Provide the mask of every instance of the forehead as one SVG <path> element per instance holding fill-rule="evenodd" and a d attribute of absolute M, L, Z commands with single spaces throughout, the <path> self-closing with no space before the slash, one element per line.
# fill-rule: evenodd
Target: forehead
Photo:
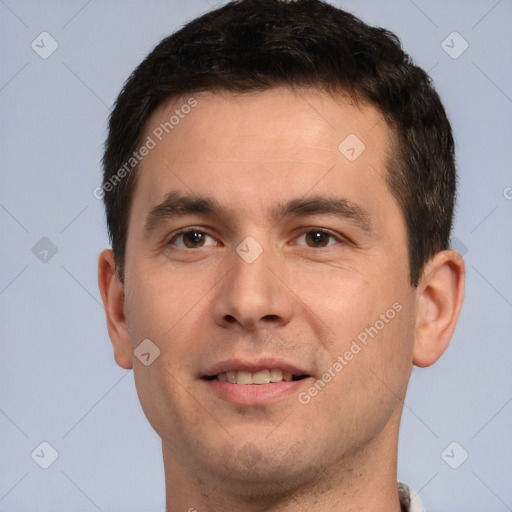
<path fill-rule="evenodd" d="M 137 216 L 150 209 L 172 191 L 213 196 L 237 214 L 242 210 L 264 212 L 266 204 L 274 200 L 283 201 L 291 196 L 300 197 L 312 192 L 318 195 L 339 192 L 355 201 L 367 202 L 370 196 L 389 195 L 385 181 L 389 149 L 390 132 L 380 112 L 368 104 L 355 105 L 346 95 L 332 96 L 325 92 L 308 88 L 293 90 L 283 87 L 255 93 L 200 93 L 174 98 L 157 108 L 146 124 L 141 142 L 151 140 L 153 147 L 139 164 L 137 186 L 132 210 Z"/>
<path fill-rule="evenodd" d="M 279 159 L 284 156 L 307 154 L 314 159 L 310 152 L 314 148 L 331 152 L 348 133 L 358 134 L 377 151 L 376 144 L 389 131 L 382 115 L 377 109 L 365 102 L 356 103 L 345 94 L 340 93 L 334 96 L 315 88 L 291 88 L 282 86 L 262 91 L 235 94 L 227 91 L 197 93 L 170 99 L 159 106 L 146 123 L 143 136 L 153 136 L 157 142 L 172 143 L 171 138 L 175 139 L 176 143 L 186 137 L 192 129 L 195 135 L 201 138 L 201 152 L 194 155 L 177 153 L 172 156 L 177 160 L 204 158 L 205 153 L 223 153 L 224 157 L 249 159 L 267 160 L 273 157 Z M 249 146 L 240 145 L 240 141 L 248 139 L 273 142 L 264 155 L 248 154 Z"/>

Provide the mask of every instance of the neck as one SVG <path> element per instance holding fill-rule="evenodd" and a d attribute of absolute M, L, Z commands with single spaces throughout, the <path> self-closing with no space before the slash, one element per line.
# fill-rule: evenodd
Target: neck
<path fill-rule="evenodd" d="M 329 466 L 320 465 L 302 480 L 294 477 L 293 481 L 277 480 L 271 475 L 266 482 L 259 474 L 257 481 L 237 480 L 233 472 L 227 473 L 217 466 L 214 474 L 211 457 L 205 458 L 202 468 L 186 461 L 181 452 L 179 456 L 167 441 L 162 442 L 165 469 L 167 512 L 230 512 L 234 510 L 243 510 L 247 512 L 289 512 L 297 510 L 297 504 L 309 512 L 360 512 L 368 510 L 375 512 L 400 512 L 396 473 L 398 441 L 398 424 L 393 420 L 370 443 L 348 454 Z"/>

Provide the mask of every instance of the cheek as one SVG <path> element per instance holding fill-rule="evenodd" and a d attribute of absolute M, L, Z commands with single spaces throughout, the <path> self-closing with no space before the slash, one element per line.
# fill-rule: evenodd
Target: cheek
<path fill-rule="evenodd" d="M 361 398 L 366 394 L 371 404 L 371 393 L 386 394 L 386 385 L 400 393 L 406 385 L 411 366 L 414 322 L 413 299 L 407 288 L 390 279 L 365 276 L 357 272 L 344 270 L 332 273 L 329 279 L 316 275 L 316 281 L 303 275 L 296 279 L 297 286 L 301 291 L 297 293 L 308 307 L 310 317 L 318 329 L 316 338 L 318 344 L 323 346 L 322 371 L 330 371 L 337 374 L 335 387 L 340 386 L 340 390 L 352 389 L 352 395 Z M 343 370 L 336 373 L 332 366 L 342 357 Z M 379 382 L 379 377 L 386 383 Z"/>
<path fill-rule="evenodd" d="M 369 413 L 376 404 L 381 404 L 382 409 L 390 411 L 395 407 L 400 405 L 404 398 L 412 366 L 413 331 L 414 321 L 413 312 L 409 304 L 402 300 L 387 304 L 388 307 L 382 307 L 352 339 L 348 352 L 358 351 L 347 367 L 345 376 L 350 382 L 355 394 L 369 407 Z"/>
<path fill-rule="evenodd" d="M 412 368 L 412 357 L 414 338 L 415 315 L 413 295 L 412 294 L 394 303 L 400 303 L 401 309 L 389 323 L 382 332 L 383 336 L 382 346 L 380 349 L 382 356 L 374 362 L 382 375 L 386 375 L 390 383 L 395 383 L 397 393 L 407 385 L 410 372 Z"/>
<path fill-rule="evenodd" d="M 179 400 L 192 377 L 191 362 L 201 348 L 196 345 L 204 338 L 204 316 L 208 310 L 208 285 L 204 280 L 175 272 L 159 272 L 141 269 L 136 269 L 138 278 L 132 280 L 124 307 L 133 351 L 143 340 L 148 339 L 159 349 L 159 355 L 151 365 L 145 366 L 134 359 L 134 371 L 137 388 L 142 403 L 150 407 L 152 403 L 165 403 L 168 411 L 170 406 L 169 400 Z"/>
<path fill-rule="evenodd" d="M 191 391 L 188 386 L 188 382 L 177 373 L 176 368 L 169 367 L 164 355 L 155 360 L 149 367 L 138 363 L 134 368 L 134 373 L 136 388 L 140 403 L 146 417 L 154 429 L 162 438 L 171 439 L 183 439 L 186 431 L 191 435 L 200 423 L 201 415 L 205 413 L 198 402 L 190 399 Z"/>
<path fill-rule="evenodd" d="M 171 339 L 179 339 L 178 333 L 182 332 L 195 316 L 203 298 L 207 295 L 207 290 L 198 279 L 194 281 L 180 276 L 179 272 L 168 273 L 157 271 L 145 271 L 135 269 L 133 275 L 138 277 L 130 282 L 130 286 L 125 302 L 125 311 L 133 344 L 142 339 L 148 338 L 155 342 L 162 351 Z"/>
<path fill-rule="evenodd" d="M 372 318 L 380 300 L 371 286 L 370 280 L 359 272 L 349 268 L 318 268 L 296 273 L 293 278 L 293 289 L 297 297 L 297 302 L 306 306 L 303 310 L 304 314 L 309 316 L 311 325 L 316 325 L 318 342 L 325 344 L 329 352 L 340 350 L 370 322 Z"/>
<path fill-rule="evenodd" d="M 198 423 L 197 412 L 194 407 L 195 402 L 190 400 L 190 357 L 195 351 L 190 335 L 192 323 L 196 324 L 204 291 L 189 284 L 186 294 L 177 292 L 184 284 L 176 274 L 166 276 L 158 272 L 140 273 L 138 281 L 126 281 L 130 284 L 125 302 L 125 311 L 129 327 L 129 332 L 133 351 L 145 339 L 150 339 L 160 351 L 158 357 L 150 364 L 146 366 L 134 358 L 134 375 L 136 388 L 142 408 L 149 422 L 160 435 L 172 438 L 180 438 L 184 430 Z M 172 415 L 172 422 L 169 418 L 169 411 L 180 411 L 180 415 Z"/>

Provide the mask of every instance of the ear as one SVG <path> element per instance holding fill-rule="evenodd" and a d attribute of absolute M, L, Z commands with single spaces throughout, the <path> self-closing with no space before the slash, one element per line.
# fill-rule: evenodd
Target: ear
<path fill-rule="evenodd" d="M 132 369 L 132 354 L 128 329 L 124 312 L 124 290 L 116 272 L 113 251 L 108 248 L 100 253 L 98 261 L 98 283 L 106 315 L 108 332 L 114 349 L 114 356 L 118 365 L 125 369 Z"/>
<path fill-rule="evenodd" d="M 465 284 L 465 265 L 462 256 L 453 249 L 437 252 L 425 266 L 417 291 L 416 317 L 413 356 L 413 364 L 420 367 L 426 367 L 435 363 L 445 351 L 453 334 L 463 303 Z"/>

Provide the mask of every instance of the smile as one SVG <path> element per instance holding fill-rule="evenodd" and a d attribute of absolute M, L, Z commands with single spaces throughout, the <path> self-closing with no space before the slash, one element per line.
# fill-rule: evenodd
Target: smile
<path fill-rule="evenodd" d="M 300 380 L 307 377 L 307 375 L 294 375 L 290 372 L 277 368 L 272 368 L 270 369 L 265 369 L 254 372 L 251 372 L 243 370 L 232 370 L 220 373 L 214 376 L 208 378 L 208 380 L 216 380 L 232 384 L 249 385 L 267 385 L 273 383 L 278 383 L 284 381 L 290 382 L 291 381 Z"/>

